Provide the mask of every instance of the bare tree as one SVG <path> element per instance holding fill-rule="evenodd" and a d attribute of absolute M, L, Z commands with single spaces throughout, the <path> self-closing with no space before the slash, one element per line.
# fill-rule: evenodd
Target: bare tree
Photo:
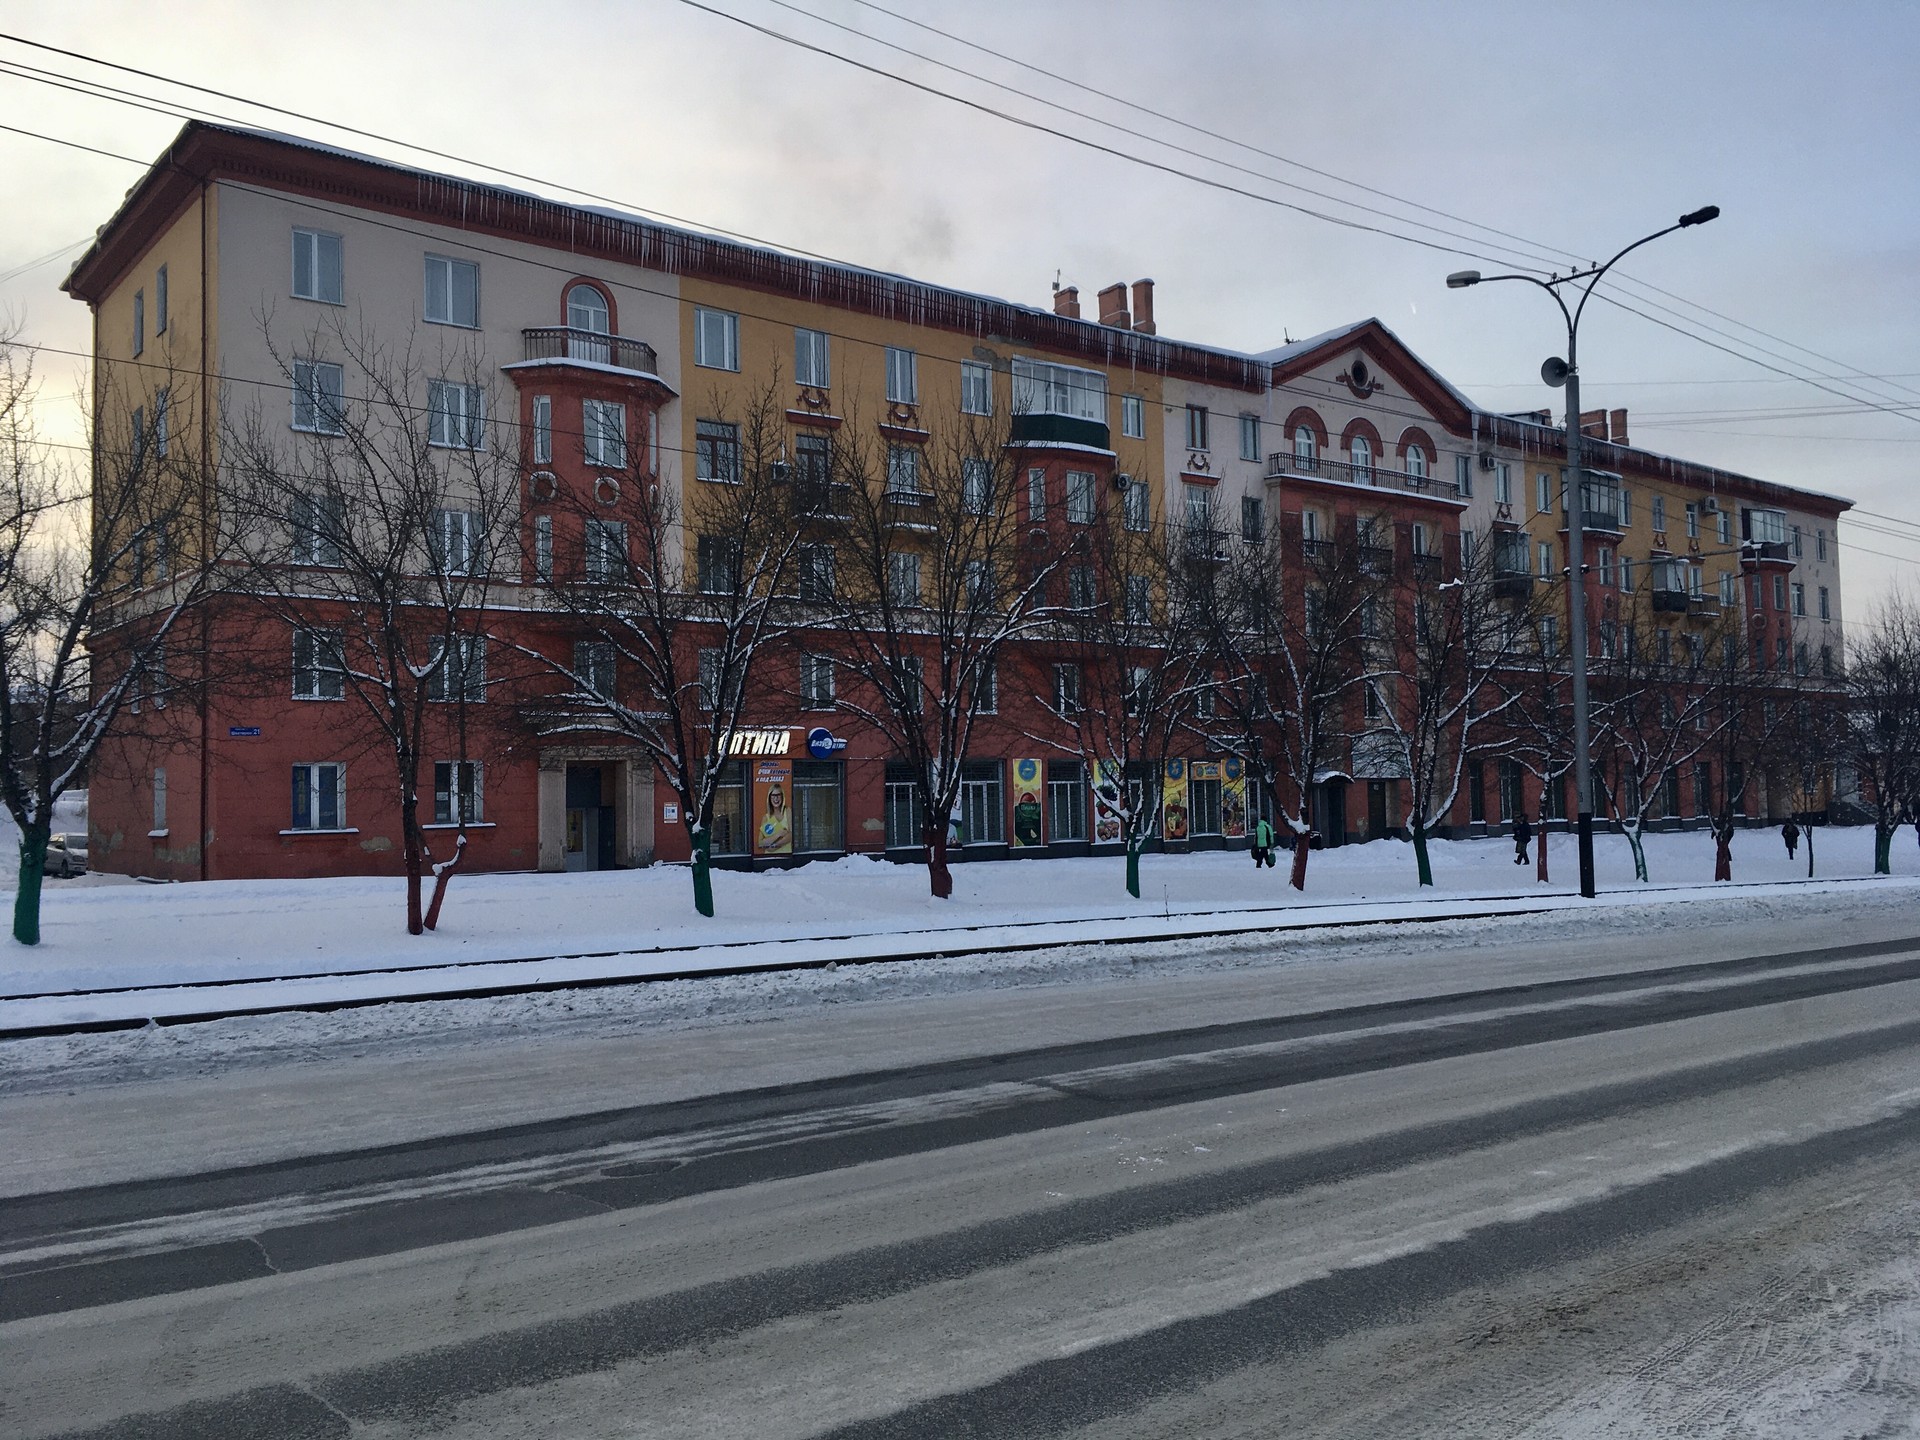
<path fill-rule="evenodd" d="M 202 543 L 200 466 L 175 438 L 185 406 L 183 387 L 164 385 L 125 392 L 109 371 L 98 377 L 93 405 L 94 449 L 91 480 L 55 463 L 31 415 L 37 388 L 31 365 L 11 341 L 0 342 L 0 791 L 21 835 L 13 933 L 21 944 L 39 943 L 41 887 L 56 802 L 83 777 L 122 714 L 148 699 L 150 729 L 161 726 L 169 701 L 193 684 L 192 671 L 168 648 L 187 615 L 207 594 L 213 559 Z"/>
<path fill-rule="evenodd" d="M 736 736 L 762 685 L 766 649 L 783 626 L 833 603 L 833 552 L 804 543 L 808 475 L 795 480 L 782 410 L 771 387 L 752 397 L 740 419 L 706 421 L 692 477 L 677 494 L 649 471 L 649 461 L 599 433 L 587 438 L 598 475 L 594 494 L 557 498 L 539 534 L 536 578 L 550 582 L 550 600 L 580 642 L 568 655 L 552 655 L 522 646 L 529 659 L 564 687 L 529 706 L 540 733 L 613 733 L 635 741 L 650 756 L 675 794 L 690 844 L 695 908 L 703 917 L 714 915 L 711 868 L 716 799 L 733 760 Z"/>
<path fill-rule="evenodd" d="M 519 444 L 477 355 L 416 350 L 413 336 L 394 346 L 338 323 L 307 336 L 301 360 L 276 356 L 293 392 L 293 428 L 258 406 L 234 411 L 223 440 L 227 518 L 244 571 L 240 581 L 256 682 L 282 694 L 290 668 L 296 695 L 347 702 L 354 723 L 340 726 L 339 744 L 379 758 L 385 794 L 400 814 L 409 934 L 433 927 L 447 882 L 463 853 L 480 775 L 475 754 L 507 731 L 511 707 L 487 703 L 503 677 L 489 673 L 487 606 L 500 585 L 519 577 Z M 450 754 L 452 852 L 435 860 L 421 814 L 420 775 L 433 754 Z M 294 804 L 314 829 L 341 823 L 340 775 L 316 766 Z M 430 869 L 437 879 L 431 909 L 423 914 L 422 879 Z"/>
<path fill-rule="evenodd" d="M 788 637 L 804 660 L 828 664 L 835 675 L 834 704 L 882 737 L 907 772 L 923 829 L 932 895 L 950 898 L 953 883 L 947 860 L 949 822 L 959 798 L 966 758 L 981 716 L 995 709 L 999 666 L 1016 642 L 1034 635 L 1043 617 L 1045 585 L 1059 563 L 1042 516 L 1035 524 L 1026 492 L 1015 493 L 1015 457 L 1005 426 L 972 416 L 940 435 L 894 426 L 872 439 L 849 417 L 823 470 L 795 476 L 817 534 L 836 554 L 836 595 L 814 618 L 814 631 L 829 638 L 816 646 L 805 629 Z"/>
<path fill-rule="evenodd" d="M 1872 812 L 1875 837 L 1874 874 L 1890 874 L 1891 844 L 1904 817 L 1920 826 L 1920 605 L 1909 592 L 1897 590 L 1888 595 L 1853 635 L 1844 664 L 1848 714 L 1838 753 L 1857 775 L 1863 799 Z"/>
<path fill-rule="evenodd" d="M 1766 762 L 1772 730 L 1779 720 L 1772 685 L 1766 673 L 1753 664 L 1742 636 L 1737 607 L 1679 642 L 1702 649 L 1698 680 L 1703 688 L 1700 711 L 1705 722 L 1702 743 L 1692 756 L 1693 767 L 1709 766 L 1718 777 L 1717 788 L 1709 783 L 1709 815 L 1715 846 L 1715 881 L 1732 880 L 1732 842 L 1737 832 L 1736 817 L 1743 811 L 1752 778 Z M 1669 603 L 1692 610 L 1711 609 L 1710 604 L 1669 589 Z"/>

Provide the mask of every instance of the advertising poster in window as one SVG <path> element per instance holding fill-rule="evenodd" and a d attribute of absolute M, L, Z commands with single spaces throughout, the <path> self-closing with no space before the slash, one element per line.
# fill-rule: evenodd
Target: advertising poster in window
<path fill-rule="evenodd" d="M 1221 826 L 1225 838 L 1244 838 L 1247 833 L 1247 777 L 1242 761 L 1237 758 L 1229 758 L 1221 762 L 1222 779 Z"/>
<path fill-rule="evenodd" d="M 1012 844 L 1014 848 L 1039 847 L 1043 842 L 1041 797 L 1043 788 L 1041 760 L 1035 759 L 1016 759 L 1011 764 L 1013 783 L 1013 829 Z"/>
<path fill-rule="evenodd" d="M 792 853 L 793 837 L 792 784 L 791 762 L 784 758 L 760 758 L 754 762 L 753 795 L 754 853 L 758 855 L 786 855 Z"/>
<path fill-rule="evenodd" d="M 1115 807 L 1122 792 L 1119 767 L 1111 762 L 1103 761 L 1098 764 L 1098 781 L 1094 795 L 1095 841 L 1106 843 L 1117 842 L 1122 839 L 1122 824 Z"/>
<path fill-rule="evenodd" d="M 1182 842 L 1188 839 L 1188 765 L 1184 760 L 1172 759 L 1165 762 L 1165 781 L 1163 797 L 1163 839 L 1169 842 Z"/>

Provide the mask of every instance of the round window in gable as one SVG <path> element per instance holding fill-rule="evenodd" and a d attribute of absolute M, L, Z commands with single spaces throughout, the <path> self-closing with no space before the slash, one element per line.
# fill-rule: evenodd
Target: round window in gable
<path fill-rule="evenodd" d="M 1356 388 L 1367 389 L 1370 383 L 1370 372 L 1364 360 L 1357 357 L 1353 362 L 1349 372 L 1352 383 Z"/>

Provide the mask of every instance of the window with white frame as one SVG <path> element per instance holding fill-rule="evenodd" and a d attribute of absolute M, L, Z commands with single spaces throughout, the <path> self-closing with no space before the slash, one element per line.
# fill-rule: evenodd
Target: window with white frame
<path fill-rule="evenodd" d="M 1724 546 L 1732 544 L 1732 515 L 1723 508 L 1716 518 L 1716 536 L 1718 543 Z"/>
<path fill-rule="evenodd" d="M 1816 532 L 1816 558 L 1821 561 L 1825 561 L 1828 557 L 1827 552 L 1827 531 L 1823 528 L 1818 528 Z"/>
<path fill-rule="evenodd" d="M 835 552 L 830 544 L 809 544 L 798 547 L 796 555 L 798 597 L 804 601 L 818 603 L 831 601 L 836 595 Z"/>
<path fill-rule="evenodd" d="M 582 425 L 584 458 L 589 465 L 602 469 L 624 469 L 627 464 L 627 418 L 625 404 L 618 402 L 588 399 L 582 402 Z"/>
<path fill-rule="evenodd" d="M 981 714 L 997 714 L 997 699 L 998 695 L 997 676 L 997 668 L 992 665 L 987 665 L 977 672 L 976 685 L 976 711 Z"/>
<path fill-rule="evenodd" d="M 1070 608 L 1081 610 L 1091 609 L 1096 603 L 1095 569 L 1089 565 L 1072 565 L 1067 572 L 1067 603 Z"/>
<path fill-rule="evenodd" d="M 739 426 L 734 423 L 699 419 L 696 423 L 696 475 L 699 480 L 715 483 L 734 484 L 740 481 L 740 447 Z"/>
<path fill-rule="evenodd" d="M 1791 528 L 1791 538 L 1792 554 L 1796 559 L 1803 558 L 1803 528 L 1794 524 Z M 1729 518 L 1723 510 L 1721 518 L 1724 524 Z"/>
<path fill-rule="evenodd" d="M 532 400 L 532 433 L 531 456 L 533 463 L 542 465 L 551 463 L 553 457 L 552 400 L 550 396 L 538 395 Z"/>
<path fill-rule="evenodd" d="M 434 510 L 429 540 L 432 563 L 439 573 L 447 575 L 464 575 L 472 572 L 478 537 L 477 515 L 470 511 L 453 507 Z"/>
<path fill-rule="evenodd" d="M 1732 609 L 1737 603 L 1737 578 L 1732 572 L 1719 575 L 1719 602 L 1723 608 Z"/>
<path fill-rule="evenodd" d="M 964 414 L 986 416 L 992 414 L 992 372 L 990 366 L 981 362 L 963 361 L 961 365 L 961 409 Z"/>
<path fill-rule="evenodd" d="M 1104 372 L 1017 357 L 1010 362 L 1012 382 L 1013 410 L 1015 414 L 1053 414 L 1103 423 L 1108 419 L 1107 396 L 1107 377 Z"/>
<path fill-rule="evenodd" d="M 1137 625 L 1146 625 L 1152 622 L 1152 581 L 1149 575 L 1128 575 L 1125 584 L 1125 611 L 1127 623 Z"/>
<path fill-rule="evenodd" d="M 605 641 L 579 641 L 574 643 L 572 654 L 572 674 L 587 695 L 603 700 L 611 700 L 614 694 L 615 674 L 615 651 L 612 643 Z"/>
<path fill-rule="evenodd" d="M 1620 588 L 1623 593 L 1630 594 L 1634 588 L 1634 561 L 1631 556 L 1620 558 Z"/>
<path fill-rule="evenodd" d="M 975 457 L 962 458 L 962 503 L 965 513 L 972 515 L 990 515 L 993 509 L 993 468 L 987 460 Z"/>
<path fill-rule="evenodd" d="M 586 580 L 595 584 L 621 583 L 629 579 L 626 526 L 624 522 L 591 518 L 584 523 L 584 568 Z"/>
<path fill-rule="evenodd" d="M 1686 502 L 1685 507 L 1685 517 L 1686 533 L 1689 538 L 1699 538 L 1699 519 L 1700 511 L 1697 502 Z"/>
<path fill-rule="evenodd" d="M 1241 538 L 1248 543 L 1259 543 L 1264 537 L 1265 529 L 1264 506 L 1262 498 L 1257 496 L 1243 496 L 1241 500 Z"/>
<path fill-rule="evenodd" d="M 912 446 L 889 446 L 887 454 L 886 489 L 890 496 L 918 496 L 922 493 L 920 487 L 920 449 Z"/>
<path fill-rule="evenodd" d="M 340 235 L 314 230 L 297 228 L 292 231 L 292 296 L 296 298 L 338 305 L 344 303 L 343 280 L 343 241 Z"/>
<path fill-rule="evenodd" d="M 1096 509 L 1096 476 L 1091 472 L 1072 470 L 1066 472 L 1066 517 L 1070 524 L 1087 525 L 1094 523 Z"/>
<path fill-rule="evenodd" d="M 551 515 L 544 514 L 533 517 L 533 555 L 534 579 L 539 583 L 550 583 L 553 579 L 553 523 Z"/>
<path fill-rule="evenodd" d="M 886 350 L 886 399 L 893 404 L 916 405 L 918 401 L 917 370 L 917 353 L 910 349 L 888 346 Z"/>
<path fill-rule="evenodd" d="M 1315 432 L 1307 425 L 1299 424 L 1293 432 L 1293 448 L 1295 464 L 1300 470 L 1311 471 L 1317 467 L 1317 438 Z"/>
<path fill-rule="evenodd" d="M 146 327 L 145 310 L 145 295 L 143 290 L 135 293 L 133 301 L 133 324 L 131 342 L 131 355 L 138 357 L 144 352 Z"/>
<path fill-rule="evenodd" d="M 1460 454 L 1455 456 L 1455 488 L 1458 495 L 1464 498 L 1472 496 L 1473 456 Z"/>
<path fill-rule="evenodd" d="M 1775 574 L 1773 578 L 1772 593 L 1773 609 L 1777 611 L 1785 611 L 1787 607 L 1786 582 L 1784 575 Z"/>
<path fill-rule="evenodd" d="M 304 700 L 341 700 L 345 696 L 344 633 L 337 629 L 298 628 L 293 631 L 293 698 Z"/>
<path fill-rule="evenodd" d="M 580 283 L 569 287 L 566 297 L 567 323 L 569 328 L 596 334 L 609 334 L 611 327 L 610 309 L 606 296 L 594 285 Z"/>
<path fill-rule="evenodd" d="M 483 821 L 482 764 L 476 761 L 437 761 L 434 766 L 434 823 L 444 825 L 475 824 Z"/>
<path fill-rule="evenodd" d="M 156 391 L 154 398 L 154 410 L 151 435 L 153 452 L 157 458 L 167 458 L 170 447 L 170 389 L 163 387 Z"/>
<path fill-rule="evenodd" d="M 1554 507 L 1553 487 L 1555 482 L 1550 474 L 1543 472 L 1536 476 L 1536 511 L 1542 514 L 1552 513 Z"/>
<path fill-rule="evenodd" d="M 1541 578 L 1548 579 L 1552 578 L 1554 571 L 1552 546 L 1546 542 L 1538 542 L 1537 547 L 1537 555 L 1538 573 Z"/>
<path fill-rule="evenodd" d="M 472 704 L 484 703 L 486 699 L 486 653 L 484 636 L 451 636 L 451 645 L 445 636 L 431 637 L 429 651 L 434 666 L 427 678 L 427 697 L 429 701 L 443 703 L 462 702 Z"/>
<path fill-rule="evenodd" d="M 1005 809 L 1001 761 L 963 761 L 960 797 L 960 814 L 964 844 L 999 844 L 1005 841 Z"/>
<path fill-rule="evenodd" d="M 819 654 L 802 654 L 800 662 L 801 695 L 803 707 L 810 710 L 826 710 L 834 707 L 834 662 L 831 656 Z"/>
<path fill-rule="evenodd" d="M 732 371 L 739 371 L 739 317 L 731 312 L 695 307 L 695 364 L 700 367 Z"/>
<path fill-rule="evenodd" d="M 1135 532 L 1144 532 L 1150 527 L 1150 499 L 1147 484 L 1142 478 L 1134 477 L 1127 480 L 1122 492 L 1123 522 L 1126 529 Z"/>
<path fill-rule="evenodd" d="M 1632 491 L 1623 485 L 1619 492 L 1619 517 L 1622 528 L 1632 528 Z"/>
<path fill-rule="evenodd" d="M 1190 405 L 1185 406 L 1186 446 L 1191 451 L 1207 451 L 1210 447 L 1210 435 L 1209 412 L 1206 406 Z"/>
<path fill-rule="evenodd" d="M 429 425 L 429 443 L 435 447 L 477 450 L 484 445 L 484 392 L 480 386 L 442 380 L 430 380 L 428 388 Z"/>
<path fill-rule="evenodd" d="M 298 431 L 321 434 L 338 435 L 344 433 L 344 371 L 340 365 L 321 361 L 295 360 L 293 364 L 292 405 L 292 428 Z"/>
<path fill-rule="evenodd" d="M 1121 399 L 1121 426 L 1123 437 L 1144 439 L 1146 434 L 1145 407 L 1144 397 L 1136 394 L 1124 394 Z"/>
<path fill-rule="evenodd" d="M 1064 718 L 1079 714 L 1082 690 L 1080 666 L 1072 663 L 1056 663 L 1053 667 L 1053 709 Z"/>
<path fill-rule="evenodd" d="M 1795 581 L 1791 585 L 1791 613 L 1798 617 L 1805 617 L 1807 613 L 1805 587 L 1804 583 Z"/>
<path fill-rule="evenodd" d="M 920 604 L 921 590 L 921 556 L 908 552 L 896 552 L 887 556 L 889 600 L 894 606 L 911 607 Z"/>
<path fill-rule="evenodd" d="M 740 581 L 740 542 L 732 536 L 704 535 L 698 537 L 696 544 L 697 579 L 702 594 L 730 595 L 738 592 Z"/>
<path fill-rule="evenodd" d="M 342 563 L 341 545 L 345 537 L 345 505 L 341 496 L 297 493 L 290 498 L 289 524 L 291 543 L 291 564 L 335 567 Z"/>
<path fill-rule="evenodd" d="M 157 337 L 166 332 L 169 322 L 169 286 L 168 267 L 162 263 L 157 269 L 155 277 L 155 304 L 154 332 Z"/>
<path fill-rule="evenodd" d="M 1040 468 L 1029 468 L 1028 473 L 1028 518 L 1033 521 L 1044 520 L 1046 512 L 1046 471 Z"/>
<path fill-rule="evenodd" d="M 1831 620 L 1831 611 L 1829 586 L 1819 586 L 1817 595 L 1818 603 L 1818 618 L 1824 621 Z"/>
<path fill-rule="evenodd" d="M 1410 538 L 1411 552 L 1414 556 L 1423 557 L 1431 555 L 1432 536 L 1431 527 L 1425 522 L 1415 521 L 1410 525 Z"/>
<path fill-rule="evenodd" d="M 925 694 L 923 658 L 916 655 L 900 657 L 897 662 L 896 675 L 903 707 L 911 712 L 923 709 Z"/>
<path fill-rule="evenodd" d="M 167 773 L 164 767 L 153 769 L 152 776 L 152 833 L 156 836 L 164 835 L 168 829 L 167 816 Z"/>
<path fill-rule="evenodd" d="M 1667 529 L 1666 499 L 1664 495 L 1655 494 L 1651 499 L 1651 527 L 1657 532 L 1663 532 Z"/>
<path fill-rule="evenodd" d="M 1240 459 L 1254 461 L 1260 460 L 1260 420 L 1257 414 L 1243 413 L 1239 416 L 1239 435 Z"/>
<path fill-rule="evenodd" d="M 829 337 L 826 332 L 805 328 L 795 327 L 795 384 L 802 386 L 825 389 L 831 386 L 829 344 Z"/>
<path fill-rule="evenodd" d="M 1615 572 L 1614 553 L 1611 547 L 1602 546 L 1599 555 L 1599 584 L 1605 588 L 1614 588 Z"/>
<path fill-rule="evenodd" d="M 1461 568 L 1465 571 L 1470 571 L 1474 563 L 1477 539 L 1476 532 L 1464 527 L 1460 532 L 1460 554 Z"/>
<path fill-rule="evenodd" d="M 989 609 L 994 603 L 993 571 L 988 562 L 982 559 L 967 559 L 964 568 L 964 596 L 967 604 L 977 610 Z"/>
<path fill-rule="evenodd" d="M 1424 449 L 1417 445 L 1409 445 L 1405 453 L 1405 474 L 1412 480 L 1423 481 L 1430 476 L 1429 459 Z"/>
<path fill-rule="evenodd" d="M 479 268 L 477 264 L 447 257 L 427 255 L 425 259 L 425 281 L 424 314 L 427 322 L 471 328 L 478 326 L 478 298 Z"/>
<path fill-rule="evenodd" d="M 1497 463 L 1495 471 L 1495 500 L 1497 504 L 1510 506 L 1513 502 L 1511 466 L 1509 462 L 1502 461 Z"/>
<path fill-rule="evenodd" d="M 1370 480 L 1373 467 L 1373 450 L 1370 440 L 1365 435 L 1354 435 L 1350 441 L 1349 452 L 1350 462 L 1356 477 L 1363 480 Z"/>
<path fill-rule="evenodd" d="M 346 828 L 344 804 L 344 764 L 336 762 L 300 763 L 292 766 L 292 799 L 290 829 L 297 831 L 334 831 Z"/>

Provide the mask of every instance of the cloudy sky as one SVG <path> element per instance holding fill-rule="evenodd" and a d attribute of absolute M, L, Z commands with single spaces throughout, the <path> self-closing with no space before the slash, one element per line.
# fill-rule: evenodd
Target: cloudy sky
<path fill-rule="evenodd" d="M 1533 268 L 1601 257 L 1705 203 L 1723 207 L 1719 221 L 1667 237 L 1630 259 L 1610 305 L 1596 301 L 1580 331 L 1586 405 L 1628 408 L 1636 444 L 1855 499 L 1845 534 L 1850 615 L 1892 583 L 1920 584 L 1920 218 L 1920 5 L 1838 0 L 1562 4 L 1388 0 L 1339 5 L 1151 0 L 551 0 L 546 4 L 242 3 L 13 0 L 0 19 L 0 123 L 147 161 L 176 132 L 181 102 L 414 163 L 497 180 L 491 165 L 659 214 L 1016 300 L 1045 305 L 1055 274 L 1083 290 L 1151 275 L 1162 334 L 1255 350 L 1374 314 L 1485 406 L 1519 410 L 1557 403 L 1536 373 L 1565 340 L 1547 296 L 1521 284 L 1448 292 L 1449 270 Z M 56 288 L 69 262 L 139 173 L 138 166 L 0 129 L 0 306 L 41 346 L 48 427 L 71 435 L 87 315 Z M 170 114 L 57 88 L 26 69 L 113 85 Z M 150 72 L 154 79 L 21 44 L 24 39 Z M 427 158 L 406 143 L 464 156 L 472 165 Z"/>

